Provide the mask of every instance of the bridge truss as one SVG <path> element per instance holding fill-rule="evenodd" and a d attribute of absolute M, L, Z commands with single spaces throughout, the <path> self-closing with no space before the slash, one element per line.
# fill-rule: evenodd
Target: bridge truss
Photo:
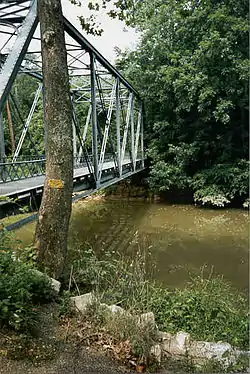
<path fill-rule="evenodd" d="M 131 85 L 87 40 L 68 20 L 64 18 L 65 37 L 71 92 L 74 159 L 74 169 L 87 168 L 88 172 L 83 173 L 82 177 L 89 188 L 98 188 L 108 180 L 125 178 L 128 173 L 136 173 L 144 168 L 143 119 L 143 105 L 138 93 Z M 6 0 L 0 2 L 0 181 L 0 185 L 23 179 L 36 177 L 45 173 L 45 154 L 46 128 L 44 124 L 45 111 L 43 99 L 43 78 L 39 21 L 37 15 L 36 0 Z"/>

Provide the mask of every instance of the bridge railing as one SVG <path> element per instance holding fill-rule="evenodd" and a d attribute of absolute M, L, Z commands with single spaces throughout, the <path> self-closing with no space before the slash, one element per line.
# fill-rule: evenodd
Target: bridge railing
<path fill-rule="evenodd" d="M 0 163 L 0 183 L 4 183 L 33 177 L 40 176 L 45 174 L 46 158 L 44 157 L 39 158 L 35 159 L 32 159 L 26 156 L 19 156 L 18 160 L 14 162 L 8 161 Z M 80 156 L 74 156 L 74 169 L 84 168 L 88 166 L 86 160 L 84 156 L 78 157 Z M 113 161 L 113 154 L 105 154 L 104 162 L 109 162 Z M 89 157 L 89 162 L 93 165 L 93 157 L 91 154 Z M 125 156 L 125 160 L 130 158 L 128 152 Z"/>
<path fill-rule="evenodd" d="M 63 21 L 66 46 L 72 108 L 72 134 L 75 175 L 81 175 L 80 168 L 86 168 L 84 175 L 90 175 L 91 187 L 97 189 L 112 173 L 116 180 L 122 178 L 129 173 L 136 173 L 144 168 L 144 114 L 143 103 L 138 92 L 122 75 L 65 17 Z M 9 0 L 8 7 L 0 0 L 0 183 L 39 176 L 45 174 L 46 124 L 46 110 L 44 96 L 42 61 L 39 29 L 38 25 L 39 21 L 36 9 L 36 0 L 28 1 L 25 7 L 18 0 Z M 32 151 L 34 156 L 29 156 Z"/>
<path fill-rule="evenodd" d="M 45 158 L 42 159 L 21 161 L 11 162 L 0 163 L 0 183 L 2 183 L 24 179 L 31 177 L 43 175 L 45 172 L 45 162 L 46 162 Z"/>

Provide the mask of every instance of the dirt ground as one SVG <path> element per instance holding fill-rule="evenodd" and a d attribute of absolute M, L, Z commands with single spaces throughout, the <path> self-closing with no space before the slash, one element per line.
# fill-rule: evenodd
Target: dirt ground
<path fill-rule="evenodd" d="M 94 331 L 89 320 L 76 316 L 72 318 L 59 318 L 59 304 L 53 303 L 40 308 L 40 318 L 32 336 L 18 333 L 12 330 L 5 328 L 0 329 L 0 374 L 83 374 L 87 373 L 106 374 L 119 374 L 138 373 L 143 371 L 138 370 L 138 362 L 135 363 L 136 359 L 131 355 L 129 342 L 118 342 L 113 340 L 111 336 L 102 331 Z M 164 374 L 170 373 L 170 371 L 160 370 L 155 374 L 159 373 Z M 133 359 L 133 365 L 130 365 Z"/>
<path fill-rule="evenodd" d="M 3 374 L 81 374 L 85 373 L 116 374 L 130 373 L 127 369 L 119 365 L 108 357 L 101 353 L 88 348 L 72 347 L 65 347 L 63 351 L 61 351 L 56 359 L 37 364 L 35 364 L 27 360 L 10 360 L 2 357 L 0 360 L 0 373 Z"/>
<path fill-rule="evenodd" d="M 31 338 L 14 332 L 7 329 L 0 329 L 0 374 L 76 374 L 89 373 L 112 374 L 120 374 L 132 372 L 130 370 L 121 365 L 111 357 L 100 350 L 92 347 L 78 339 L 68 339 L 64 337 L 69 335 L 66 325 L 58 323 L 58 304 L 50 304 L 42 309 L 38 327 L 35 336 Z"/>

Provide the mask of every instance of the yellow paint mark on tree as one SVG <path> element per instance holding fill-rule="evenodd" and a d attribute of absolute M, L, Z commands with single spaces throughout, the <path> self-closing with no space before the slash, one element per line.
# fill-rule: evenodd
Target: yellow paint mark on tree
<path fill-rule="evenodd" d="M 62 180 L 58 179 L 49 179 L 48 184 L 50 188 L 59 189 L 63 189 L 64 187 L 64 182 Z"/>

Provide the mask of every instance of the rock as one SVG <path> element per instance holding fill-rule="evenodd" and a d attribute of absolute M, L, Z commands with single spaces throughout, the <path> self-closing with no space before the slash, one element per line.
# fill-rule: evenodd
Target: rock
<path fill-rule="evenodd" d="M 95 300 L 94 295 L 91 293 L 87 293 L 79 296 L 73 297 L 70 298 L 73 303 L 79 312 L 84 313 L 86 310 L 88 306 L 88 305 L 92 304 Z"/>
<path fill-rule="evenodd" d="M 111 306 L 107 306 L 107 309 L 113 313 L 116 314 L 116 313 L 123 314 L 125 313 L 125 310 L 119 306 L 115 305 L 109 305 Z"/>
<path fill-rule="evenodd" d="M 189 352 L 191 356 L 192 354 L 192 357 L 198 357 L 202 358 L 211 359 L 215 357 L 217 358 L 221 358 L 232 351 L 232 346 L 228 343 L 224 343 L 220 342 L 216 343 L 203 341 L 194 341 L 190 343 Z"/>
<path fill-rule="evenodd" d="M 200 361 L 213 360 L 217 361 L 226 368 L 227 367 L 236 363 L 239 356 L 239 352 L 233 349 L 229 343 L 221 342 L 216 342 L 218 343 L 213 342 L 199 341 L 194 341 L 190 343 L 189 352 L 189 356 L 195 359 L 195 361 Z"/>
<path fill-rule="evenodd" d="M 191 341 L 189 334 L 184 332 L 179 332 L 175 335 L 168 333 L 163 332 L 159 332 L 160 340 L 161 342 L 162 354 L 166 356 L 170 355 L 179 358 L 186 356 L 190 357 L 196 364 L 201 364 L 209 360 L 213 360 L 220 363 L 224 368 L 226 368 L 236 363 L 238 358 L 242 352 L 233 349 L 229 343 L 219 342 Z"/>
<path fill-rule="evenodd" d="M 157 344 L 153 346 L 152 347 L 150 351 L 150 355 L 152 355 L 160 365 L 161 361 L 161 357 L 162 353 L 161 345 L 159 344 Z"/>
<path fill-rule="evenodd" d="M 147 312 L 149 313 L 144 313 L 140 315 L 139 320 L 139 324 L 143 327 L 148 327 L 155 328 L 156 326 L 155 321 L 155 317 L 153 312 Z"/>
<path fill-rule="evenodd" d="M 53 278 L 50 278 L 51 282 L 51 284 L 54 290 L 59 293 L 61 285 L 61 283 Z"/>
<path fill-rule="evenodd" d="M 161 342 L 168 341 L 173 337 L 173 335 L 169 333 L 165 332 L 159 331 L 159 339 Z"/>
<path fill-rule="evenodd" d="M 48 278 L 50 280 L 52 288 L 57 292 L 59 292 L 60 291 L 61 283 L 53 278 L 52 278 L 36 269 L 32 269 L 31 271 L 41 276 Z"/>
<path fill-rule="evenodd" d="M 162 344 L 162 349 L 164 354 L 169 355 L 186 355 L 189 348 L 190 335 L 187 333 L 183 332 L 179 332 L 175 335 L 172 335 L 168 333 L 164 333 L 160 332 L 160 337 L 162 341 L 161 346 Z"/>

